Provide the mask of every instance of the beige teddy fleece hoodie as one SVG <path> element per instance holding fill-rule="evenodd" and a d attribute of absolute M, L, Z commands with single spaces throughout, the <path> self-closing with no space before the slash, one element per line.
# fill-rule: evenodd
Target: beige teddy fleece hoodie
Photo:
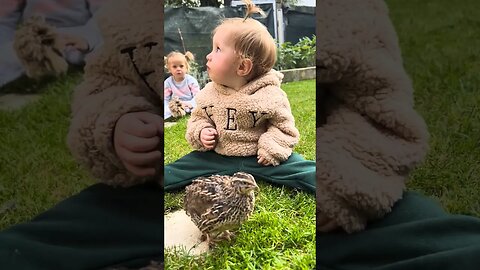
<path fill-rule="evenodd" d="M 250 82 L 237 91 L 213 82 L 209 83 L 195 97 L 197 106 L 193 111 L 187 125 L 186 140 L 196 149 L 200 151 L 207 151 L 200 141 L 200 133 L 203 128 L 214 127 L 218 131 L 217 142 L 214 151 L 221 155 L 234 156 L 249 156 L 261 154 L 275 166 L 286 160 L 291 155 L 294 145 L 298 143 L 299 136 L 286 94 L 280 87 L 284 75 L 274 69 Z"/>
<path fill-rule="evenodd" d="M 424 121 L 414 108 L 413 85 L 403 66 L 400 48 L 394 28 L 389 18 L 387 6 L 383 0 L 325 0 L 319 2 L 317 20 L 319 38 L 317 45 L 317 101 L 320 105 L 320 116 L 317 123 L 317 211 L 333 219 L 348 232 L 363 231 L 368 221 L 381 218 L 392 210 L 395 203 L 402 198 L 409 172 L 424 159 L 428 148 L 428 132 Z"/>
<path fill-rule="evenodd" d="M 125 113 L 146 111 L 161 115 L 163 96 L 163 58 L 162 54 L 163 18 L 162 6 L 157 0 L 116 0 L 104 5 L 96 14 L 99 25 L 103 38 L 103 45 L 97 49 L 96 53 L 88 57 L 82 82 L 75 88 L 71 107 L 72 111 L 72 117 L 67 138 L 67 144 L 74 158 L 88 170 L 98 181 L 115 186 L 130 186 L 142 183 L 150 179 L 131 174 L 122 163 L 115 151 L 113 141 L 115 124 Z"/>

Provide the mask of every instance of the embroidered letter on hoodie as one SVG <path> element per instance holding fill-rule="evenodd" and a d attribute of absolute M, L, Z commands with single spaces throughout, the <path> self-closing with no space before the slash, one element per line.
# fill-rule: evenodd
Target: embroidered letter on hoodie
<path fill-rule="evenodd" d="M 226 108 L 227 110 L 227 128 L 226 126 L 225 130 L 237 130 L 237 124 L 234 123 L 235 121 L 235 117 L 237 110 L 233 108 Z M 230 127 L 230 119 L 234 125 L 233 127 Z M 235 113 L 231 114 L 232 110 Z"/>
<path fill-rule="evenodd" d="M 211 108 L 210 109 L 214 107 L 213 105 L 209 105 L 211 106 L 206 106 L 201 108 L 205 111 L 205 113 L 210 120 L 212 121 L 214 120 L 210 117 L 214 114 L 209 114 L 207 110 L 207 108 Z"/>
<path fill-rule="evenodd" d="M 224 130 L 229 130 L 233 131 L 237 130 L 236 118 L 237 110 L 238 109 L 232 108 L 226 108 L 226 117 L 227 115 L 226 127 L 224 127 Z M 267 112 L 263 112 L 259 113 L 262 114 L 257 118 L 258 111 L 247 111 L 251 114 L 252 118 L 252 123 L 253 123 L 251 127 L 254 128 L 259 121 L 262 117 L 268 114 Z M 210 106 L 206 106 L 202 107 L 203 111 L 204 111 L 206 116 L 212 121 L 215 121 L 210 117 L 214 115 L 212 114 L 210 110 L 215 106 L 212 105 L 208 105 Z"/>
<path fill-rule="evenodd" d="M 258 120 L 262 118 L 263 116 L 267 114 L 266 112 L 262 112 L 260 117 L 257 120 L 256 115 L 257 112 L 255 111 L 249 111 L 250 114 L 251 112 L 253 119 L 253 126 L 251 127 L 255 127 L 256 124 Z"/>

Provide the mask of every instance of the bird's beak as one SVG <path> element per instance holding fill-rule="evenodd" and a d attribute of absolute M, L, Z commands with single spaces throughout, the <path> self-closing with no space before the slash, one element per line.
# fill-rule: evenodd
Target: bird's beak
<path fill-rule="evenodd" d="M 259 189 L 258 185 L 254 185 L 256 186 L 251 186 L 244 190 L 247 192 L 247 193 L 251 191 L 258 191 Z"/>

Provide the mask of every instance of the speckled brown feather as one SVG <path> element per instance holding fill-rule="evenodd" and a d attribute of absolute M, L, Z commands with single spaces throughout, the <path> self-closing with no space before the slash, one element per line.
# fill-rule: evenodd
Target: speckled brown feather
<path fill-rule="evenodd" d="M 68 64 L 64 58 L 62 50 L 59 45 L 57 32 L 55 28 L 47 23 L 43 17 L 39 16 L 32 16 L 19 25 L 16 31 L 13 46 L 18 57 L 26 71 L 27 76 L 33 78 L 39 78 L 45 75 L 58 75 L 66 73 L 68 69 Z"/>
<path fill-rule="evenodd" d="M 187 214 L 201 231 L 205 235 L 218 235 L 223 232 L 237 227 L 250 216 L 253 211 L 255 202 L 255 194 L 253 190 L 258 188 L 252 175 L 241 172 L 238 172 L 232 176 L 224 175 L 214 175 L 207 177 L 200 177 L 193 181 L 191 185 L 187 186 L 184 201 L 184 207 Z"/>
<path fill-rule="evenodd" d="M 168 105 L 173 117 L 175 118 L 182 117 L 186 115 L 186 113 L 179 98 L 176 96 L 175 96 L 169 101 Z"/>

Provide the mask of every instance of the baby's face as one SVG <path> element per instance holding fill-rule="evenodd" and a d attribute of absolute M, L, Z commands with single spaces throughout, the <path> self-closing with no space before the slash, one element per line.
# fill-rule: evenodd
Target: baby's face
<path fill-rule="evenodd" d="M 174 55 L 168 59 L 168 69 L 169 71 L 177 82 L 183 81 L 187 72 L 187 65 L 185 57 L 181 55 Z"/>
<path fill-rule="evenodd" d="M 225 27 L 218 29 L 213 37 L 212 44 L 212 51 L 206 56 L 207 62 L 207 69 L 210 79 L 216 83 L 224 85 L 230 87 L 234 86 L 239 77 L 236 72 L 239 62 L 239 56 L 235 52 L 232 42 L 229 42 L 229 34 L 228 27 Z"/>

